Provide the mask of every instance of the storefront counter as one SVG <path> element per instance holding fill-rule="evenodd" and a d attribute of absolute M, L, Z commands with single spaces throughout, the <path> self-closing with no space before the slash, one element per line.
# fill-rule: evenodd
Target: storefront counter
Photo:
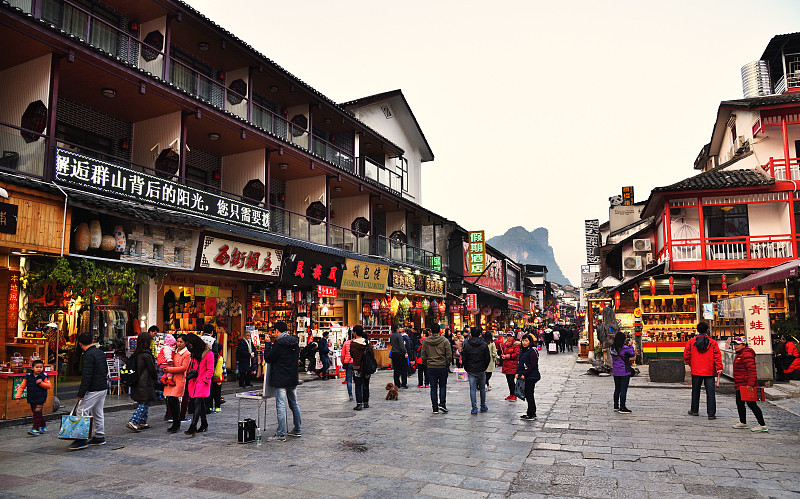
<path fill-rule="evenodd" d="M 374 349 L 374 353 L 377 364 L 379 368 L 387 368 L 390 364 L 390 360 L 389 349 Z"/>
<path fill-rule="evenodd" d="M 30 407 L 25 396 L 18 401 L 13 398 L 17 387 L 24 379 L 31 367 L 26 367 L 26 372 L 17 374 L 17 373 L 0 372 L 0 419 L 14 419 L 29 416 L 31 415 Z M 56 373 L 51 370 L 47 374 L 52 387 L 48 392 L 48 396 L 43 408 L 43 414 L 48 414 L 52 413 L 53 405 L 53 396 L 55 392 L 57 377 Z"/>

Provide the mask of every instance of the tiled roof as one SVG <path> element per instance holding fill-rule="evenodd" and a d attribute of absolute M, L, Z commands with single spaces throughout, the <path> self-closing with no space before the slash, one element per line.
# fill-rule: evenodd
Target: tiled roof
<path fill-rule="evenodd" d="M 773 95 L 743 99 L 723 101 L 720 103 L 720 107 L 729 107 L 745 109 L 750 109 L 774 105 L 778 105 L 796 103 L 800 104 L 800 92 L 790 92 L 778 95 Z"/>
<path fill-rule="evenodd" d="M 772 185 L 776 182 L 774 179 L 756 170 L 750 169 L 728 170 L 716 169 L 701 173 L 668 186 L 658 187 L 654 188 L 651 192 L 669 192 L 689 190 L 696 190 L 717 189 L 741 187 L 750 187 Z"/>

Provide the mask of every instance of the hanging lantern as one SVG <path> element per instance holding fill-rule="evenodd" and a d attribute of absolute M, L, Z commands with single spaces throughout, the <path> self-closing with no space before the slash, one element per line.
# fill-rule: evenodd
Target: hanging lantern
<path fill-rule="evenodd" d="M 402 311 L 404 316 L 407 316 L 409 309 L 410 311 L 411 305 L 411 301 L 407 298 L 409 297 L 405 297 L 400 303 L 400 307 Z"/>
<path fill-rule="evenodd" d="M 400 306 L 400 302 L 398 301 L 396 297 L 392 297 L 392 299 L 390 303 L 390 307 L 391 315 L 393 316 L 397 315 Z"/>
<path fill-rule="evenodd" d="M 617 309 L 620 307 L 621 297 L 620 293 L 621 292 L 617 291 L 614 296 L 614 304 Z"/>
<path fill-rule="evenodd" d="M 655 295 L 656 293 L 656 286 L 655 279 L 651 277 L 649 280 L 651 295 Z"/>
<path fill-rule="evenodd" d="M 695 294 L 697 292 L 696 281 L 695 277 L 692 277 L 690 283 L 691 281 L 691 293 Z"/>
<path fill-rule="evenodd" d="M 425 314 L 427 314 L 430 308 L 430 303 L 427 299 L 427 298 L 423 300 L 422 305 L 422 309 Z"/>
<path fill-rule="evenodd" d="M 362 313 L 364 317 L 365 318 L 369 318 L 372 314 L 372 309 L 369 303 L 365 303 L 362 308 Z"/>
<path fill-rule="evenodd" d="M 483 315 L 487 316 L 491 315 L 491 308 L 487 306 L 483 306 L 480 311 L 481 315 Z"/>
<path fill-rule="evenodd" d="M 727 291 L 727 282 L 726 275 L 724 274 L 721 275 L 722 289 L 723 291 Z"/>
<path fill-rule="evenodd" d="M 379 310 L 380 306 L 380 301 L 377 299 L 373 299 L 371 303 L 371 307 L 373 311 L 375 311 Z"/>
<path fill-rule="evenodd" d="M 501 310 L 498 308 L 494 308 L 492 311 L 492 316 L 495 317 L 499 317 L 501 314 Z"/>
<path fill-rule="evenodd" d="M 639 289 L 638 284 L 635 284 L 633 290 L 633 297 L 635 302 L 638 302 L 639 298 Z"/>
<path fill-rule="evenodd" d="M 381 300 L 380 305 L 380 313 L 381 317 L 385 320 L 390 316 L 391 308 L 390 304 L 386 297 L 385 297 Z"/>
<path fill-rule="evenodd" d="M 438 308 L 440 313 L 443 314 L 446 312 L 446 305 L 444 301 L 444 299 L 440 304 L 439 302 Z"/>
<path fill-rule="evenodd" d="M 671 294 L 674 293 L 674 279 L 671 275 L 669 278 L 669 290 Z"/>

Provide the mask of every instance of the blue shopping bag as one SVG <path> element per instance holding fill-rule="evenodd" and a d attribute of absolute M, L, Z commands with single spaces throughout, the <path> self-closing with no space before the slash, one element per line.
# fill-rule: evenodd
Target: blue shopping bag
<path fill-rule="evenodd" d="M 58 438 L 63 439 L 70 439 L 75 440 L 90 439 L 93 426 L 93 416 L 83 416 L 83 406 L 81 410 L 81 415 L 76 415 L 78 401 L 73 408 L 70 414 L 62 416 L 61 427 L 58 434 Z"/>

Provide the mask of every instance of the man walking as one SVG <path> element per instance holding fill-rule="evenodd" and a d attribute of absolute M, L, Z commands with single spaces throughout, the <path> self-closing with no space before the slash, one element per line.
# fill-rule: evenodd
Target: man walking
<path fill-rule="evenodd" d="M 322 366 L 320 374 L 322 380 L 328 380 L 328 371 L 330 367 L 330 357 L 329 359 L 330 349 L 328 340 L 329 332 L 325 331 L 322 335 L 322 337 L 319 342 L 319 350 L 318 350 Z"/>
<path fill-rule="evenodd" d="M 427 366 L 433 414 L 438 414 L 440 410 L 445 413 L 448 412 L 446 404 L 446 390 L 447 380 L 449 373 L 449 367 L 453 359 L 452 349 L 449 341 L 444 337 L 440 335 L 440 325 L 435 323 L 431 327 L 431 334 L 423 343 L 421 351 L 423 364 Z"/>
<path fill-rule="evenodd" d="M 480 327 L 472 327 L 470 331 L 470 337 L 464 344 L 462 350 L 462 360 L 464 368 L 468 375 L 471 403 L 472 407 L 471 414 L 476 415 L 478 412 L 478 407 L 476 401 L 476 390 L 480 389 L 480 401 L 481 399 L 480 412 L 488 411 L 486 404 L 485 372 L 491 360 L 488 346 L 485 340 L 481 337 L 482 331 Z"/>
<path fill-rule="evenodd" d="M 277 321 L 273 327 L 280 333 L 270 351 L 266 354 L 265 362 L 270 364 L 270 377 L 269 384 L 277 390 L 275 396 L 278 426 L 275 435 L 267 439 L 268 441 L 285 442 L 287 435 L 297 438 L 301 437 L 301 416 L 296 396 L 296 389 L 298 381 L 299 343 L 297 338 L 287 333 L 287 325 L 281 321 Z M 291 431 L 287 432 L 287 401 L 290 410 L 292 411 L 294 427 Z"/>
<path fill-rule="evenodd" d="M 701 384 L 705 386 L 707 398 L 707 412 L 709 420 L 716 419 L 715 386 L 715 377 L 721 373 L 723 368 L 719 346 L 716 341 L 708 337 L 708 323 L 700 322 L 697 326 L 698 335 L 690 339 L 685 347 L 683 356 L 686 363 L 690 366 L 692 378 L 692 384 L 691 407 L 688 414 L 694 416 L 698 416 Z"/>
<path fill-rule="evenodd" d="M 84 352 L 81 372 L 82 378 L 77 394 L 78 403 L 82 403 L 84 413 L 93 417 L 94 436 L 89 439 L 76 440 L 69 446 L 67 450 L 78 450 L 86 448 L 91 445 L 106 445 L 104 434 L 104 404 L 108 387 L 107 382 L 108 371 L 105 354 L 98 349 L 94 344 L 91 333 L 86 332 L 79 335 L 78 340 L 79 345 Z"/>
<path fill-rule="evenodd" d="M 237 347 L 236 356 L 239 372 L 239 387 L 245 387 L 254 386 L 250 383 L 251 363 L 255 355 L 254 347 L 251 338 L 251 333 L 246 331 L 242 340 L 240 340 Z"/>
<path fill-rule="evenodd" d="M 392 366 L 394 377 L 394 385 L 403 388 L 408 388 L 407 383 L 407 365 L 408 353 L 405 347 L 405 342 L 402 335 L 403 327 L 398 327 L 390 334 L 391 356 Z"/>

